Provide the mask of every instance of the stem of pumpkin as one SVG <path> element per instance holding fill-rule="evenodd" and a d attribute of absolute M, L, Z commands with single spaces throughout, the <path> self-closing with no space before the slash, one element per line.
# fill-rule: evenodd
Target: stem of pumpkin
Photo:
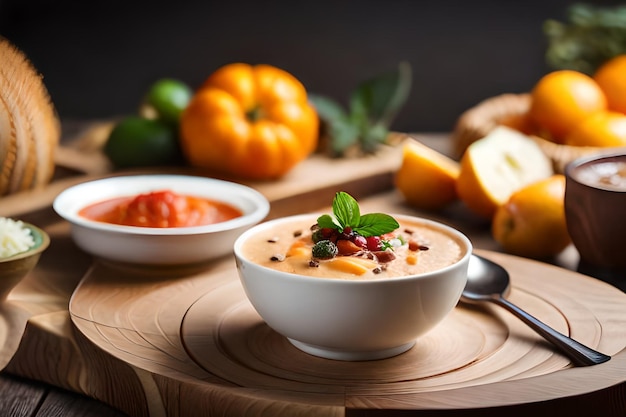
<path fill-rule="evenodd" d="M 252 122 L 256 121 L 262 118 L 263 114 L 263 110 L 262 110 L 261 106 L 258 105 L 253 108 L 252 109 L 247 111 L 246 114 L 247 119 Z"/>

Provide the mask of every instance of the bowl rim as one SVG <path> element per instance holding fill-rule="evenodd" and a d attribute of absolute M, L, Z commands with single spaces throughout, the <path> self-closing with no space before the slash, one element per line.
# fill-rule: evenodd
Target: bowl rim
<path fill-rule="evenodd" d="M 31 256 L 37 255 L 41 253 L 49 247 L 50 243 L 50 237 L 47 232 L 40 228 L 30 223 L 22 221 L 23 227 L 28 229 L 32 232 L 30 233 L 38 235 L 38 239 L 35 235 L 34 237 L 36 244 L 24 251 L 15 254 L 11 256 L 0 259 L 0 263 L 5 263 L 19 260 L 27 258 Z"/>
<path fill-rule="evenodd" d="M 269 212 L 270 204 L 265 196 L 253 188 L 239 183 L 196 175 L 176 174 L 133 174 L 107 177 L 83 182 L 71 186 L 58 193 L 53 202 L 53 209 L 60 216 L 74 225 L 105 232 L 138 235 L 167 236 L 196 235 L 231 230 L 257 223 L 265 218 Z M 134 187 L 134 191 L 119 192 L 116 196 L 133 195 L 160 189 L 170 189 L 174 187 L 167 181 L 183 183 L 198 183 L 220 187 L 221 191 L 228 190 L 233 195 L 241 197 L 252 204 L 253 208 L 239 217 L 222 222 L 206 225 L 182 227 L 159 228 L 119 225 L 91 220 L 78 215 L 78 209 L 68 209 L 68 200 L 81 191 L 104 184 L 111 184 L 127 182 Z M 114 195 L 108 195 L 98 199 L 94 199 L 84 202 L 80 207 L 84 207 L 88 204 L 114 197 Z M 241 209 L 243 208 L 216 194 L 215 199 L 235 206 Z M 185 191 L 186 195 L 193 193 Z M 162 185 L 152 185 L 158 183 Z"/>
<path fill-rule="evenodd" d="M 405 214 L 388 213 L 393 217 L 399 220 L 410 220 L 433 226 L 439 229 L 445 230 L 454 235 L 467 249 L 466 253 L 457 261 L 445 267 L 431 271 L 415 275 L 409 275 L 393 277 L 384 277 L 368 279 L 348 279 L 329 277 L 320 278 L 281 271 L 251 262 L 242 253 L 241 248 L 243 244 L 248 237 L 262 229 L 285 222 L 301 220 L 308 218 L 315 218 L 325 213 L 310 213 L 293 215 L 272 219 L 258 224 L 242 233 L 235 241 L 233 248 L 234 255 L 238 259 L 237 266 L 241 262 L 245 262 L 259 269 L 273 272 L 278 274 L 283 278 L 292 281 L 299 281 L 311 283 L 332 283 L 332 285 L 377 285 L 383 282 L 397 282 L 413 280 L 425 280 L 439 275 L 457 267 L 461 263 L 468 262 L 473 250 L 473 245 L 469 237 L 459 230 L 442 222 L 422 217 Z"/>
<path fill-rule="evenodd" d="M 565 166 L 564 173 L 566 179 L 588 188 L 594 189 L 610 193 L 623 194 L 624 190 L 606 186 L 593 185 L 581 180 L 579 176 L 575 174 L 576 170 L 584 166 L 590 166 L 596 164 L 611 162 L 613 161 L 626 162 L 626 147 L 621 150 L 602 152 L 579 157 L 570 162 Z"/>

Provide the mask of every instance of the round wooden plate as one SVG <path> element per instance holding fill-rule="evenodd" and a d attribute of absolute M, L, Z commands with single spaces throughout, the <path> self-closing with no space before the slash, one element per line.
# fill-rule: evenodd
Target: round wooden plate
<path fill-rule="evenodd" d="M 344 362 L 318 358 L 300 351 L 266 325 L 246 299 L 232 260 L 227 259 L 202 271 L 140 271 L 96 263 L 75 291 L 70 304 L 70 313 L 75 326 L 94 344 L 124 362 L 185 389 L 200 386 L 213 393 L 214 401 L 200 400 L 194 405 L 206 411 L 234 415 L 243 411 L 276 409 L 301 415 L 340 415 L 347 410 L 413 410 L 499 407 L 581 395 L 622 383 L 626 374 L 626 294 L 598 280 L 554 266 L 488 251 L 476 251 L 506 266 L 511 274 L 513 288 L 509 299 L 558 330 L 613 357 L 608 363 L 584 368 L 574 368 L 568 360 L 509 313 L 496 307 L 459 305 L 441 324 L 419 340 L 411 350 L 395 357 L 378 361 Z M 180 400 L 161 391 L 169 404 Z"/>

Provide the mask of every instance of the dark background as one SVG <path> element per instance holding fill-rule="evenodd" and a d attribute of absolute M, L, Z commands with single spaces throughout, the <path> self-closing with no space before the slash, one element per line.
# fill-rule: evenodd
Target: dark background
<path fill-rule="evenodd" d="M 541 26 L 546 19 L 564 20 L 567 7 L 574 2 L 565 0 L 521 1 L 494 0 L 384 1 L 266 1 L 224 0 L 219 2 L 186 0 L 170 1 L 152 1 L 0 0 L 0 33 L 24 52 L 41 74 L 62 119 L 107 118 L 135 112 L 143 94 L 151 83 L 162 77 L 179 78 L 195 88 L 215 69 L 229 62 L 268 63 L 289 71 L 302 81 L 309 91 L 330 96 L 345 103 L 350 92 L 358 82 L 391 69 L 404 60 L 412 63 L 413 84 L 409 100 L 394 123 L 393 129 L 404 131 L 450 131 L 460 113 L 484 99 L 501 93 L 529 91 L 540 76 L 548 71 L 544 57 L 547 45 Z M 593 4 L 619 4 L 614 1 L 594 1 Z"/>

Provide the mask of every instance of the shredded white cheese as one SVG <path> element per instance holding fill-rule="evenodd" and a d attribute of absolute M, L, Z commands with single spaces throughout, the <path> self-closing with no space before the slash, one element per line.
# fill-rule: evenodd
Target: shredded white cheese
<path fill-rule="evenodd" d="M 29 229 L 25 227 L 22 221 L 9 219 L 10 218 L 0 217 L 0 258 L 6 258 L 27 250 L 35 244 L 34 240 Z"/>

